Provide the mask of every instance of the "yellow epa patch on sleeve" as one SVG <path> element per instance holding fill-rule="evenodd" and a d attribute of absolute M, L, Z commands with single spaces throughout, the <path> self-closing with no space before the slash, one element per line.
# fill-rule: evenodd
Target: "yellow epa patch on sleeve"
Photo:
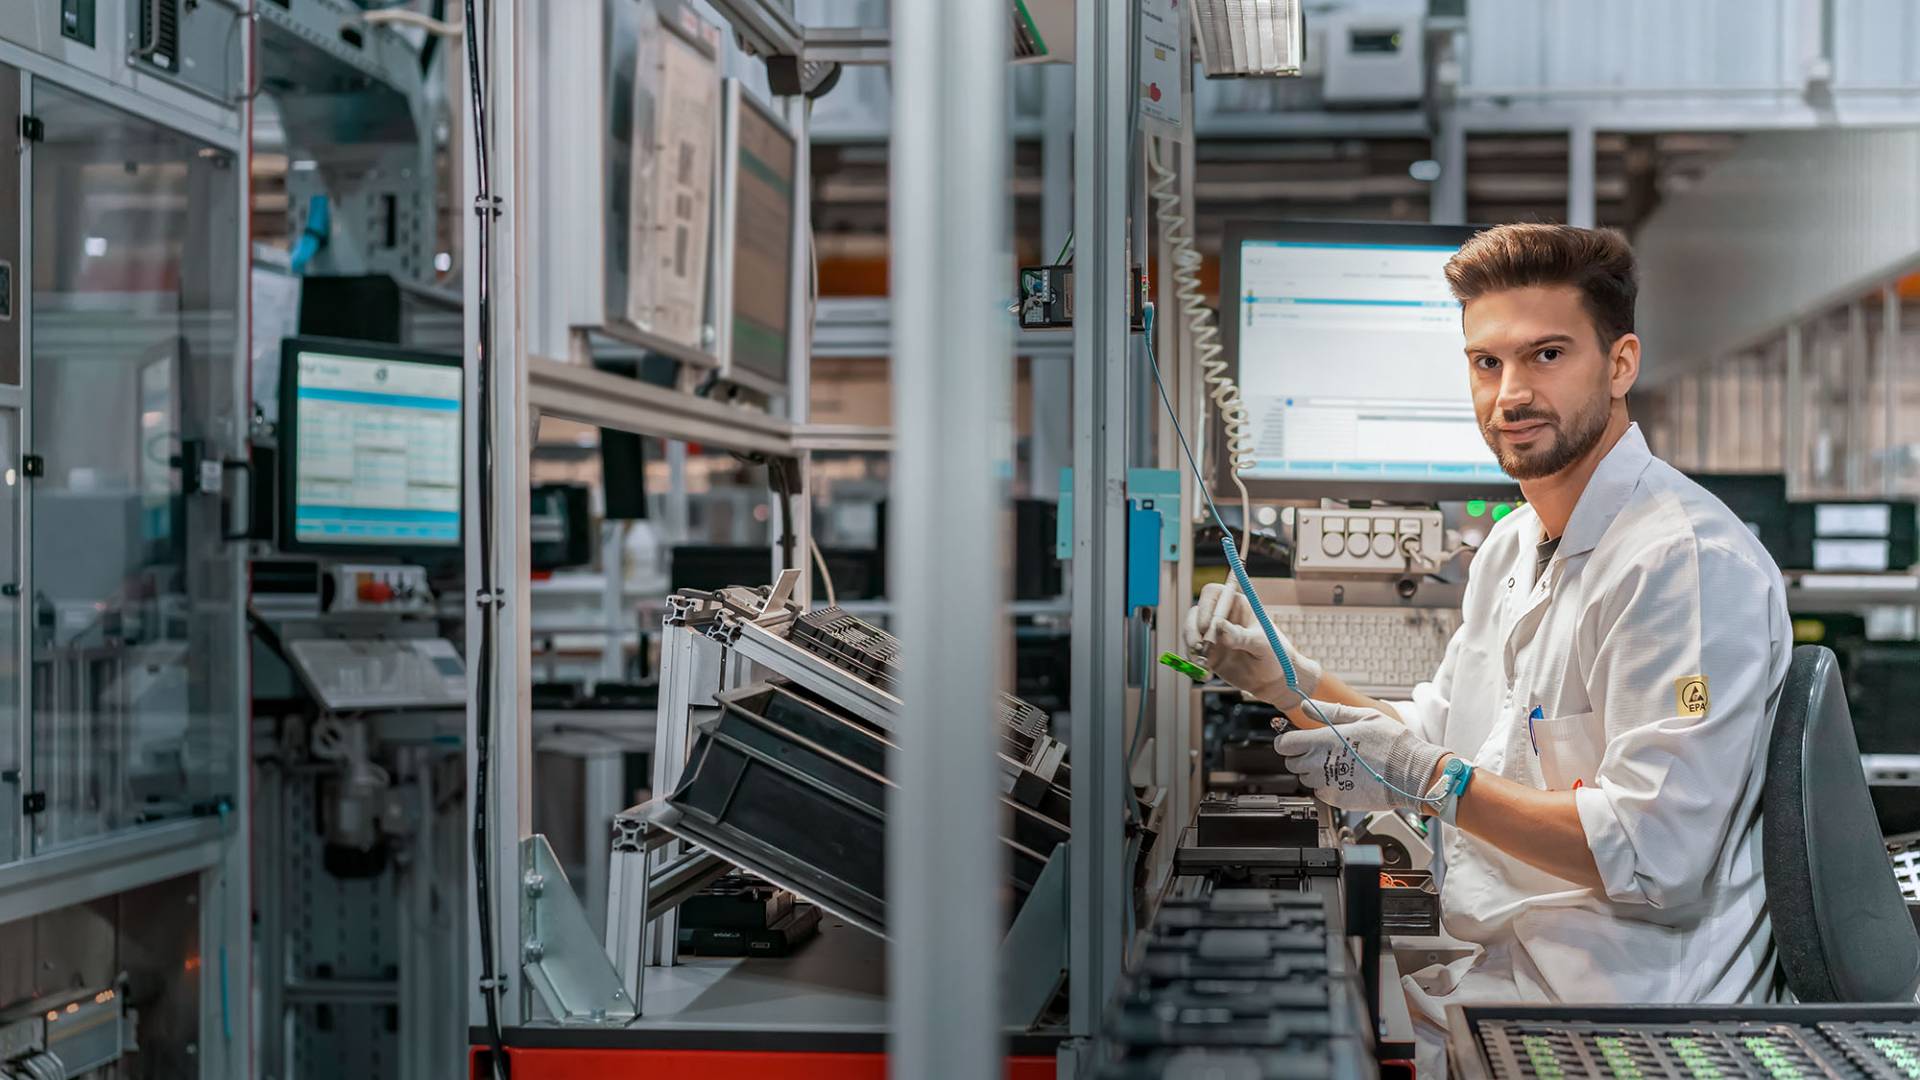
<path fill-rule="evenodd" d="M 1685 716 L 1703 716 L 1708 712 L 1709 704 L 1708 679 L 1703 675 L 1681 677 L 1675 682 L 1676 696 L 1676 707 L 1679 714 Z"/>

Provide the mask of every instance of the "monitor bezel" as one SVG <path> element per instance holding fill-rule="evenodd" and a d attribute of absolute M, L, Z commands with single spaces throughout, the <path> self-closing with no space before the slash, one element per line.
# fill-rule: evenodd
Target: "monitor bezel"
<path fill-rule="evenodd" d="M 298 417 L 297 400 L 297 362 L 302 351 L 327 352 L 358 358 L 414 363 L 464 369 L 461 355 L 405 348 L 385 343 L 323 337 L 305 336 L 282 339 L 277 436 L 276 546 L 281 552 L 318 555 L 376 557 L 385 556 L 439 561 L 464 558 L 466 429 L 467 389 L 464 376 L 461 381 L 461 451 L 460 530 L 453 544 L 429 544 L 389 541 L 359 544 L 301 540 L 296 537 Z"/>
<path fill-rule="evenodd" d="M 1219 321 L 1224 354 L 1237 387 L 1241 384 L 1239 313 L 1242 277 L 1240 252 L 1246 240 L 1270 241 L 1441 245 L 1459 247 L 1486 226 L 1383 222 L 1319 222 L 1243 219 L 1226 222 L 1221 250 Z M 1464 482 L 1363 480 L 1344 478 L 1263 478 L 1241 476 L 1250 495 L 1259 500 L 1331 499 L 1423 504 L 1481 499 L 1510 501 L 1521 493 L 1513 480 L 1477 480 Z M 1216 453 L 1213 471 L 1216 490 L 1233 490 L 1234 475 L 1225 453 Z M 1215 413 L 1210 434 L 1218 445 L 1224 445 L 1224 431 Z M 1469 395 L 1463 359 L 1462 395 Z"/>
<path fill-rule="evenodd" d="M 803 268 L 803 238 L 798 234 L 803 210 L 799 194 L 806 167 L 804 144 L 793 127 L 778 111 L 757 99 L 738 78 L 727 78 L 724 85 L 721 189 L 724 221 L 721 286 L 726 293 L 719 349 L 721 379 L 770 396 L 786 395 L 791 384 L 793 350 L 804 312 L 796 309 L 795 293 Z M 741 130 L 741 115 L 750 108 L 793 144 L 794 196 L 789 205 L 787 272 L 788 324 L 785 335 L 788 369 L 776 378 L 736 363 L 733 322 L 739 287 L 736 253 L 740 229 L 739 182 Z"/>

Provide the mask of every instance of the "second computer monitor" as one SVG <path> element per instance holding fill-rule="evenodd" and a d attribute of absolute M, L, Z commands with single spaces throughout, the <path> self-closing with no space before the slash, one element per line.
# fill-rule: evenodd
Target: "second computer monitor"
<path fill-rule="evenodd" d="M 1228 224 L 1223 249 L 1220 317 L 1225 345 L 1247 409 L 1252 466 L 1239 474 L 1257 494 L 1269 497 L 1329 497 L 1431 501 L 1511 494 L 1515 488 L 1482 438 L 1473 410 L 1460 312 L 1443 275 L 1445 263 L 1476 230 L 1469 227 L 1389 224 L 1237 222 Z"/>
<path fill-rule="evenodd" d="M 280 430 L 280 545 L 283 550 L 321 553 L 456 557 L 460 551 L 463 465 L 463 377 L 459 356 L 418 352 L 362 342 L 316 338 L 289 338 L 283 342 Z"/>

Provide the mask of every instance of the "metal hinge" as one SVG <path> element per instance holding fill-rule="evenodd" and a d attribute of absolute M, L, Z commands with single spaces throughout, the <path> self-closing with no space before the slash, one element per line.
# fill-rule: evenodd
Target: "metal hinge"
<path fill-rule="evenodd" d="M 32 454 L 22 456 L 22 472 L 24 476 L 31 478 L 42 477 L 45 473 L 45 461 L 43 456 Z"/>
<path fill-rule="evenodd" d="M 45 811 L 47 803 L 45 792 L 32 792 L 23 796 L 23 814 L 29 816 L 35 815 Z"/>
<path fill-rule="evenodd" d="M 45 136 L 45 129 L 44 122 L 38 118 L 27 114 L 20 117 L 19 128 L 21 136 L 26 140 L 32 142 L 44 141 Z"/>

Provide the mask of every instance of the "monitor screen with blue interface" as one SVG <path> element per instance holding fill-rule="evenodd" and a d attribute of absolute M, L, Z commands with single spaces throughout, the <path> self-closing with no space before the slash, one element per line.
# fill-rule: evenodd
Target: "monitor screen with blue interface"
<path fill-rule="evenodd" d="M 455 364 L 382 355 L 378 349 L 358 350 L 345 342 L 334 345 L 290 344 L 284 378 L 290 378 L 289 403 L 293 409 L 288 469 L 292 546 L 457 548 L 461 541 L 463 371 Z"/>
<path fill-rule="evenodd" d="M 1221 313 L 1231 319 L 1254 464 L 1240 475 L 1249 480 L 1331 487 L 1393 485 L 1499 490 L 1510 485 L 1480 433 L 1473 410 L 1459 306 L 1450 293 L 1442 270 L 1470 230 L 1387 225 L 1387 235 L 1365 240 L 1369 226 L 1344 227 L 1350 239 L 1316 238 L 1334 226 L 1275 228 L 1269 236 L 1306 234 L 1300 239 L 1238 234 L 1237 272 L 1226 279 L 1236 292 Z"/>

